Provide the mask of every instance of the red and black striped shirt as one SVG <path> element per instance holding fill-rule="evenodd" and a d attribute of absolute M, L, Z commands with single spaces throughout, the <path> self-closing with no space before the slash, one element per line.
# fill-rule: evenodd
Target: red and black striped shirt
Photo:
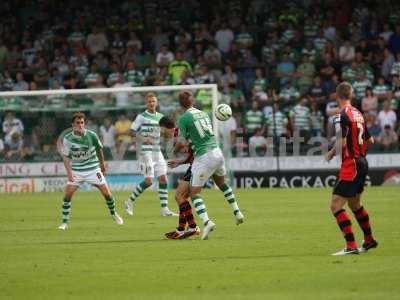
<path fill-rule="evenodd" d="M 358 158 L 365 158 L 367 152 L 368 142 L 370 135 L 367 129 L 364 117 L 361 112 L 351 105 L 348 105 L 343 108 L 340 113 L 340 123 L 342 138 L 346 138 L 346 143 L 342 147 L 342 160 L 341 169 L 339 175 L 340 179 L 351 181 L 357 176 L 357 168 L 356 163 Z"/>

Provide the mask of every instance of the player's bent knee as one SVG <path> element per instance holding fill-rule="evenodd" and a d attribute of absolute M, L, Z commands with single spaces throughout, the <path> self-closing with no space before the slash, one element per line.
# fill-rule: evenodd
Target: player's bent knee
<path fill-rule="evenodd" d="M 165 175 L 163 175 L 158 178 L 159 183 L 166 184 L 167 183 L 167 179 Z"/>
<path fill-rule="evenodd" d="M 152 179 L 150 178 L 145 178 L 145 182 L 147 186 L 151 186 L 153 183 Z"/>

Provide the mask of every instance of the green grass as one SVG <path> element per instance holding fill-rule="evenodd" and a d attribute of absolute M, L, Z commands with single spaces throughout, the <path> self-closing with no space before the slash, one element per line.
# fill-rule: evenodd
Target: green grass
<path fill-rule="evenodd" d="M 374 232 L 380 243 L 380 248 L 358 256 L 333 257 L 328 254 L 343 247 L 343 241 L 336 224 L 328 209 L 330 189 L 308 189 L 238 190 L 237 195 L 246 218 L 246 223 L 236 227 L 229 207 L 217 191 L 204 191 L 204 197 L 210 216 L 218 226 L 207 242 L 197 239 L 173 241 L 163 239 L 163 233 L 173 229 L 177 219 L 159 216 L 158 200 L 153 192 L 146 192 L 137 203 L 134 217 L 127 217 L 122 211 L 122 202 L 128 193 L 116 193 L 121 214 L 125 220 L 125 226 L 119 227 L 112 222 L 105 205 L 98 193 L 78 193 L 73 201 L 70 229 L 64 233 L 56 229 L 60 221 L 61 193 L 0 195 L 0 299 L 229 299 L 399 299 L 400 295 L 400 208 L 399 188 L 368 188 L 365 195 L 365 202 L 371 216 Z M 362 239 L 359 227 L 353 223 L 358 241 Z"/>

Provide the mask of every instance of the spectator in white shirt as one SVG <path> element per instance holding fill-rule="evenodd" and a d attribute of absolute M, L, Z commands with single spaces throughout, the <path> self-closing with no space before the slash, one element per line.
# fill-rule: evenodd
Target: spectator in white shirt
<path fill-rule="evenodd" d="M 263 132 L 261 128 L 257 128 L 255 131 L 254 135 L 249 139 L 249 156 L 251 157 L 262 156 L 259 152 L 265 153 L 267 149 L 267 142 L 264 136 L 263 137 Z"/>
<path fill-rule="evenodd" d="M 100 138 L 105 150 L 105 155 L 111 155 L 113 159 L 115 159 L 117 154 L 116 149 L 116 131 L 114 126 L 113 126 L 110 118 L 106 118 L 104 121 L 103 125 L 100 126 Z"/>
<path fill-rule="evenodd" d="M 226 159 L 227 158 L 232 157 L 232 146 L 235 145 L 236 141 L 236 137 L 237 125 L 236 121 L 234 117 L 232 117 L 226 121 L 217 121 L 218 123 L 218 129 L 220 140 L 222 143 L 222 147 L 223 153 Z"/>
<path fill-rule="evenodd" d="M 217 48 L 224 54 L 226 54 L 229 52 L 231 44 L 234 39 L 234 35 L 231 29 L 230 30 L 225 22 L 223 23 L 222 24 L 221 29 L 218 30 L 215 35 L 215 40 L 217 44 Z"/>
<path fill-rule="evenodd" d="M 99 52 L 105 51 L 108 47 L 109 44 L 107 38 L 105 34 L 101 32 L 99 32 L 96 26 L 93 26 L 92 31 L 92 33 L 88 35 L 86 42 L 86 46 L 87 46 L 91 55 L 95 55 Z"/>
<path fill-rule="evenodd" d="M 157 65 L 160 66 L 168 66 L 169 63 L 174 60 L 174 54 L 170 51 L 168 49 L 167 45 L 163 45 L 159 53 L 157 53 L 156 60 Z"/>
<path fill-rule="evenodd" d="M 390 125 L 390 128 L 395 129 L 395 126 L 397 121 L 397 117 L 395 112 L 391 109 L 391 105 L 389 100 L 386 100 L 383 105 L 383 110 L 380 111 L 378 115 L 378 122 L 380 126 L 382 131 L 383 131 L 386 125 Z"/>
<path fill-rule="evenodd" d="M 339 60 L 345 63 L 351 62 L 355 57 L 355 48 L 351 43 L 349 40 L 346 40 L 339 50 Z"/>
<path fill-rule="evenodd" d="M 15 117 L 15 116 L 12 112 L 8 112 L 5 117 L 2 126 L 3 132 L 5 135 L 5 139 L 6 139 L 12 135 L 10 134 L 17 133 L 22 134 L 24 130 L 24 128 L 23 124 L 21 120 Z"/>
<path fill-rule="evenodd" d="M 16 75 L 16 82 L 13 86 L 13 90 L 16 91 L 25 91 L 29 90 L 29 84 L 24 80 L 24 76 L 22 72 L 17 72 Z"/>

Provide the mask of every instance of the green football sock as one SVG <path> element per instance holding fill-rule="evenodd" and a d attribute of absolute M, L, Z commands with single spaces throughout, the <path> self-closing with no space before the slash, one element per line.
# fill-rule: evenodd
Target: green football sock
<path fill-rule="evenodd" d="M 223 192 L 223 193 L 226 200 L 229 204 L 235 216 L 238 212 L 240 212 L 235 196 L 232 189 L 229 185 L 225 184 L 219 189 Z"/>
<path fill-rule="evenodd" d="M 197 195 L 192 197 L 192 201 L 197 214 L 200 218 L 202 221 L 204 225 L 206 225 L 210 219 L 209 219 L 206 207 L 202 199 L 199 195 Z"/>
<path fill-rule="evenodd" d="M 71 206 L 71 199 L 64 198 L 63 200 L 62 211 L 62 223 L 68 223 L 70 218 Z"/>
<path fill-rule="evenodd" d="M 136 200 L 142 192 L 150 186 L 150 185 L 147 184 L 146 181 L 142 181 L 140 184 L 136 185 L 136 186 L 129 198 L 132 202 L 135 202 Z"/>
<path fill-rule="evenodd" d="M 167 207 L 168 205 L 168 194 L 167 183 L 159 183 L 158 193 L 159 195 L 160 204 L 161 208 Z"/>

